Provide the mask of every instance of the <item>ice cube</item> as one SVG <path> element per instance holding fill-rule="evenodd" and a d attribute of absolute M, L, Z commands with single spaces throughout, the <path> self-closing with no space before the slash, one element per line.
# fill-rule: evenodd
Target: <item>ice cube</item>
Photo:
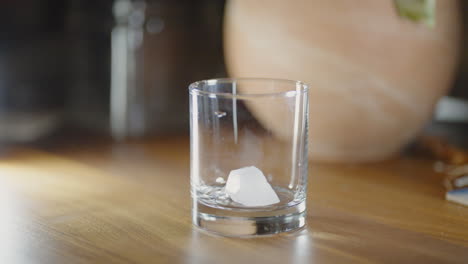
<path fill-rule="evenodd" d="M 250 166 L 231 171 L 225 186 L 225 190 L 232 200 L 245 206 L 253 207 L 271 205 L 280 202 L 279 198 L 271 186 L 266 179 L 262 171 L 254 166 Z"/>
<path fill-rule="evenodd" d="M 224 184 L 225 182 L 225 180 L 221 177 L 217 177 L 219 178 L 216 178 L 215 182 L 220 184 Z"/>

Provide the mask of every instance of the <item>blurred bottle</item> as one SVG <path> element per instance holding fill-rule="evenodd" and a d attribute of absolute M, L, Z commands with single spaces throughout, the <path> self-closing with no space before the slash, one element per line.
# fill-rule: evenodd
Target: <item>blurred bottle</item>
<path fill-rule="evenodd" d="M 224 1 L 211 0 L 199 1 L 181 0 L 177 1 L 165 0 L 149 0 L 145 1 L 115 0 L 113 9 L 116 23 L 112 33 L 111 110 L 111 130 L 114 137 L 118 139 L 170 133 L 188 130 L 188 97 L 187 88 L 189 83 L 195 80 L 215 77 L 224 75 L 222 48 L 222 21 Z"/>

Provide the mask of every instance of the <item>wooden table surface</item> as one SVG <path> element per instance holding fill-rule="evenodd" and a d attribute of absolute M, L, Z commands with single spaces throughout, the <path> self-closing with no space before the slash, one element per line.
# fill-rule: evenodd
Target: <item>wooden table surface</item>
<path fill-rule="evenodd" d="M 216 237 L 192 227 L 190 213 L 189 170 L 189 142 L 187 138 L 179 137 L 122 144 L 76 142 L 67 146 L 46 149 L 37 147 L 14 148 L 2 154 L 0 161 L 0 263 L 247 263 L 468 263 L 468 208 L 444 200 L 444 189 L 441 183 L 442 177 L 433 171 L 431 161 L 407 157 L 372 165 L 338 165 L 310 164 L 307 227 L 299 232 L 262 238 L 242 239 Z"/>

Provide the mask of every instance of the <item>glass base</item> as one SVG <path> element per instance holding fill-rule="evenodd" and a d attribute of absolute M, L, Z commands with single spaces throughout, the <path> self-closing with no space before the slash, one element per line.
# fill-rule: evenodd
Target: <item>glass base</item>
<path fill-rule="evenodd" d="M 234 210 L 226 210 L 207 206 L 201 203 L 195 203 L 193 210 L 193 224 L 202 229 L 222 236 L 241 237 L 263 236 L 276 234 L 284 232 L 290 232 L 298 230 L 305 226 L 306 214 L 305 200 L 301 203 L 281 209 L 269 211 L 261 211 L 260 209 L 252 210 L 244 210 L 240 211 Z"/>

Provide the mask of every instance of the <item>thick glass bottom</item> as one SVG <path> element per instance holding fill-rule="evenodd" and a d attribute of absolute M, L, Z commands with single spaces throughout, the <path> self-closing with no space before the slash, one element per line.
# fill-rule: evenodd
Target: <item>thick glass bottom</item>
<path fill-rule="evenodd" d="M 290 232 L 298 230 L 305 226 L 306 214 L 306 210 L 305 201 L 292 206 L 275 210 L 267 211 L 254 210 L 250 211 L 242 210 L 243 211 L 232 210 L 228 210 L 210 207 L 198 202 L 194 202 L 193 215 L 193 224 L 202 229 L 222 236 L 241 237 L 261 236 L 270 235 L 286 232 Z"/>

